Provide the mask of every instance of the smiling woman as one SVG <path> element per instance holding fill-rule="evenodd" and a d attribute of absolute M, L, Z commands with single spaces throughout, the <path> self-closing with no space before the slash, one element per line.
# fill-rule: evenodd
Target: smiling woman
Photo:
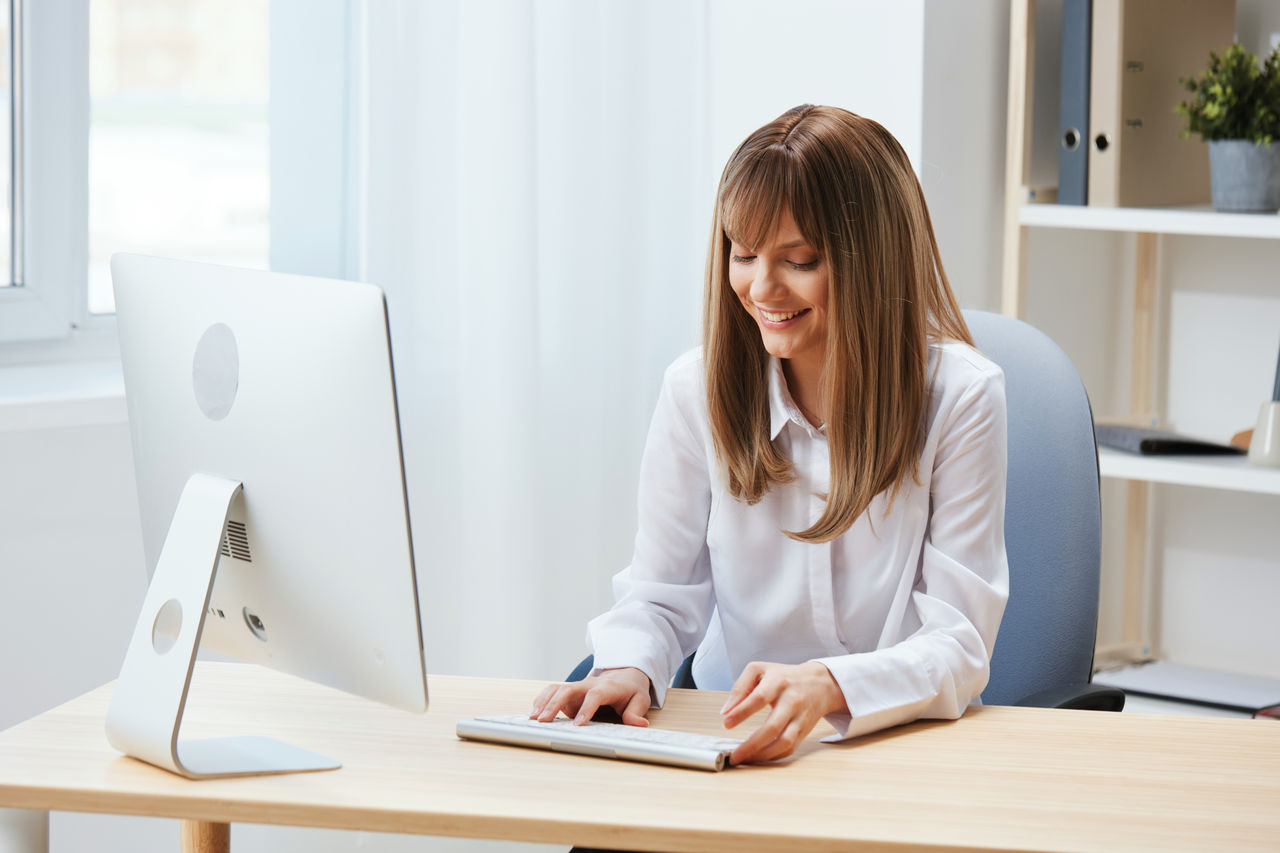
<path fill-rule="evenodd" d="M 922 191 L 902 147 L 880 124 L 838 108 L 801 106 L 754 132 L 732 155 L 719 184 L 705 286 L 703 348 L 687 353 L 668 368 L 642 462 L 638 530 L 632 565 L 614 578 L 616 605 L 589 625 L 595 668 L 584 681 L 550 686 L 536 698 L 531 716 L 548 722 L 562 710 L 584 723 L 607 704 L 636 726 L 650 707 L 660 706 L 679 663 L 694 649 L 693 678 L 699 687 L 731 691 L 722 712 L 726 729 L 769 707 L 768 718 L 730 757 L 735 764 L 788 757 L 824 716 L 840 740 L 920 718 L 957 718 L 984 688 L 1009 585 L 1003 535 L 1006 447 L 1003 373 L 975 349 L 945 275 Z"/>
<path fill-rule="evenodd" d="M 880 124 L 842 110 L 803 106 L 759 130 L 741 145 L 723 173 L 709 258 L 707 325 L 708 402 L 717 448 L 728 470 L 730 493 L 749 502 L 759 501 L 771 483 L 787 481 L 789 465 L 778 455 L 763 427 L 765 389 L 762 365 L 771 356 L 780 360 L 792 399 L 816 425 L 828 424 L 833 487 L 822 517 L 797 537 L 809 541 L 826 541 L 845 532 L 876 495 L 889 489 L 891 496 L 914 472 L 925 411 L 927 344 L 932 339 L 972 343 L 943 270 L 922 191 L 903 148 Z M 778 324 L 760 311 L 804 309 L 810 313 Z M 750 435 L 735 426 L 744 416 L 757 420 Z M 745 323 L 736 302 L 743 303 L 759 328 Z"/>

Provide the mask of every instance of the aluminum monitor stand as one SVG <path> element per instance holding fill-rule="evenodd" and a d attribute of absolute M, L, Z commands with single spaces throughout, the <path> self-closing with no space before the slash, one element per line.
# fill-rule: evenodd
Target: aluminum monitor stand
<path fill-rule="evenodd" d="M 176 508 L 108 709 L 106 728 L 109 742 L 118 751 L 192 779 L 336 769 L 342 765 L 337 761 L 270 738 L 252 736 L 178 741 L 179 730 L 217 568 L 220 546 L 232 502 L 243 486 L 238 482 L 196 472 L 187 481 Z"/>

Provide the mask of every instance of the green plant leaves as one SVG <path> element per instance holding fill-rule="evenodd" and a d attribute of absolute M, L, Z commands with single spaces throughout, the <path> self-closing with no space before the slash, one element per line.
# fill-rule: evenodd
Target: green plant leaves
<path fill-rule="evenodd" d="M 1188 118 L 1188 129 L 1178 135 L 1185 139 L 1197 132 L 1205 141 L 1223 139 L 1248 139 L 1258 144 L 1269 144 L 1272 139 L 1280 136 L 1280 47 L 1275 48 L 1260 66 L 1258 58 L 1236 42 L 1220 56 L 1211 51 L 1208 68 L 1202 77 L 1180 78 L 1179 82 L 1194 96 L 1188 101 L 1181 102 L 1174 108 L 1176 113 Z"/>

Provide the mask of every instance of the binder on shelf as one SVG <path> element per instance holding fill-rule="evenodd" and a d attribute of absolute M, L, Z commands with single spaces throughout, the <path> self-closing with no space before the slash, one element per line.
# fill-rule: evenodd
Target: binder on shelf
<path fill-rule="evenodd" d="M 1058 204 L 1085 205 L 1087 197 L 1090 138 L 1089 130 L 1090 74 L 1091 0 L 1063 0 L 1060 112 Z"/>
<path fill-rule="evenodd" d="M 1211 51 L 1222 53 L 1233 41 L 1236 0 L 1092 0 L 1089 114 L 1090 143 L 1088 156 L 1087 201 L 1090 206 L 1145 207 L 1210 203 L 1210 189 L 1207 147 L 1199 138 L 1181 139 L 1178 135 L 1185 127 L 1185 119 L 1175 114 L 1175 104 L 1189 96 L 1178 80 L 1203 73 Z"/>

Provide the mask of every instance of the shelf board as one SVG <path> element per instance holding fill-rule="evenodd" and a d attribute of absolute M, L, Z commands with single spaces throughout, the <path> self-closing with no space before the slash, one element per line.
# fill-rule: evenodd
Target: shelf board
<path fill-rule="evenodd" d="M 1125 692 L 1171 701 L 1213 705 L 1230 708 L 1250 716 L 1255 710 L 1277 706 L 1280 702 L 1280 679 L 1251 676 L 1159 660 L 1116 669 L 1096 672 L 1093 678 L 1095 684 L 1117 687 Z"/>
<path fill-rule="evenodd" d="M 1077 229 L 1271 239 L 1280 239 L 1280 214 L 1219 213 L 1206 206 L 1151 208 L 1114 208 L 1051 204 L 1023 204 L 1019 210 L 1020 225 Z"/>
<path fill-rule="evenodd" d="M 1280 495 L 1280 469 L 1264 468 L 1250 465 L 1245 456 L 1143 456 L 1100 447 L 1099 452 L 1100 473 L 1104 477 L 1213 488 L 1256 493 Z"/>

